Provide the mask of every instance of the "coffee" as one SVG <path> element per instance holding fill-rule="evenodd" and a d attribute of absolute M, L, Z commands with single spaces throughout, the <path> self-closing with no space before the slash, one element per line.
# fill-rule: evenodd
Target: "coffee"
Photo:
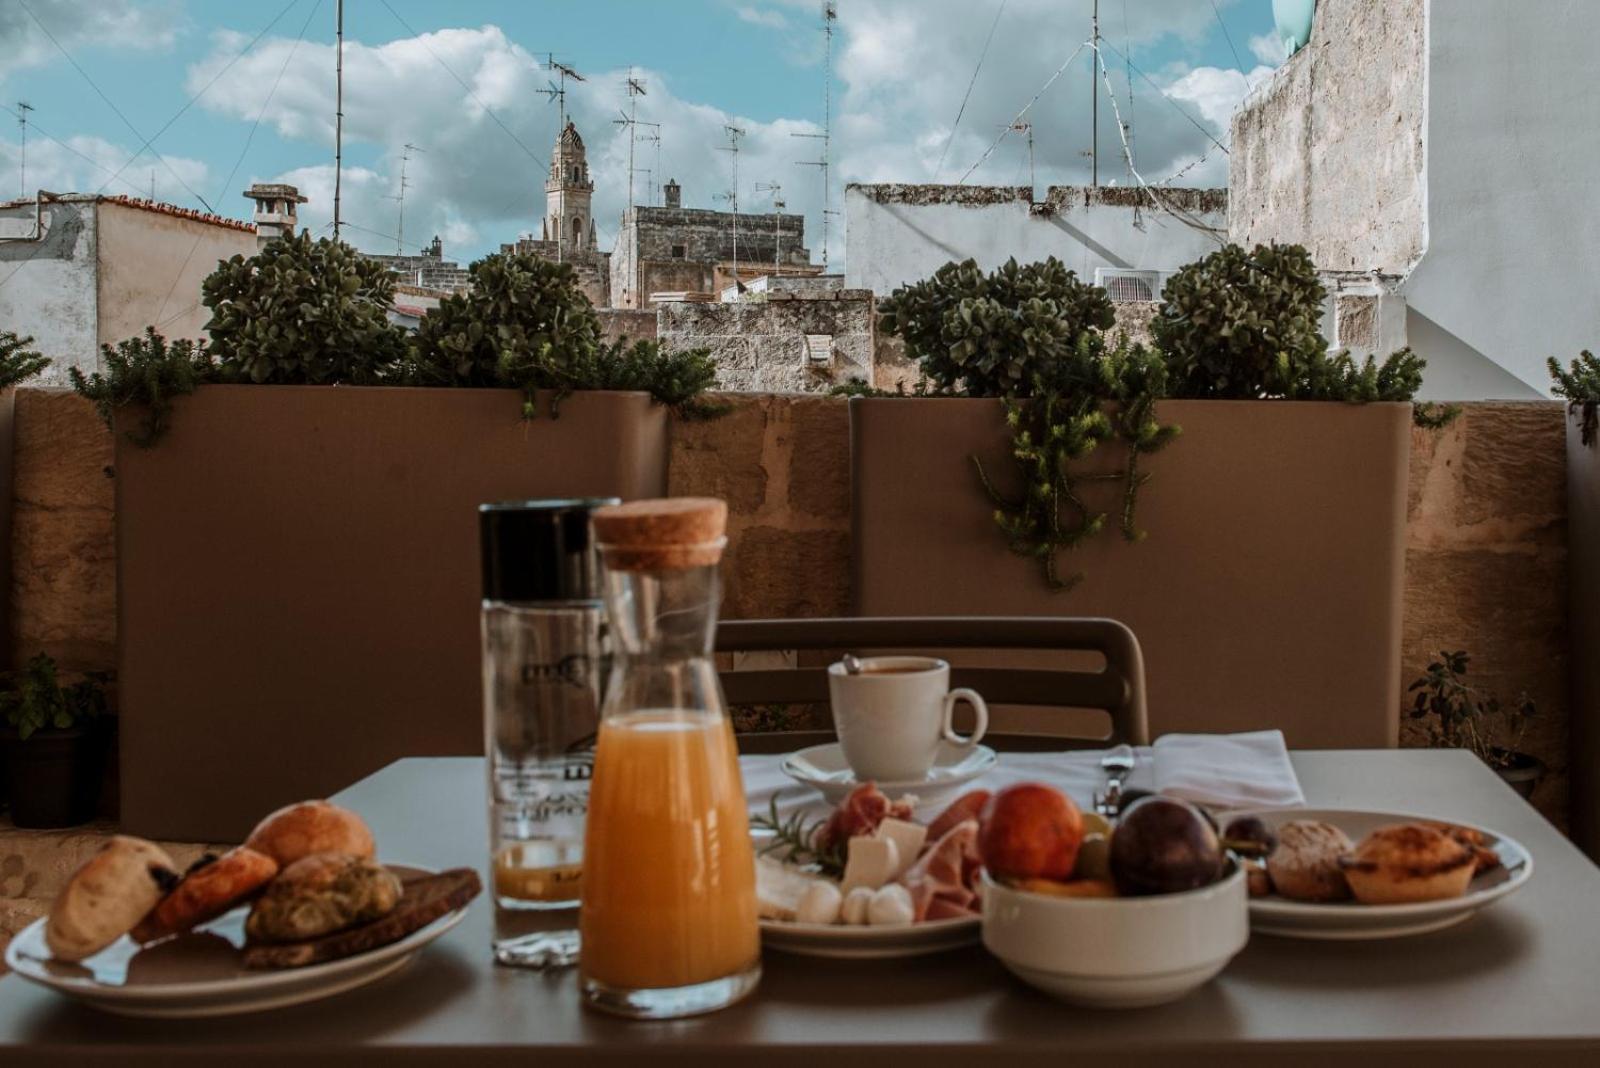
<path fill-rule="evenodd" d="M 914 674 L 923 672 L 930 669 L 922 666 L 897 666 L 880 666 L 864 667 L 859 674 L 864 675 L 883 675 Z"/>

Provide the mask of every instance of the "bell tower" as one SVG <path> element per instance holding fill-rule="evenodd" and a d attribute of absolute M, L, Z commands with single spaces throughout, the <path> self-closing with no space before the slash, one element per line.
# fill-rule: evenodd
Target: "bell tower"
<path fill-rule="evenodd" d="M 597 238 L 591 214 L 591 202 L 594 186 L 588 171 L 585 145 L 570 119 L 558 137 L 551 156 L 550 173 L 546 182 L 547 208 L 543 223 L 543 241 L 557 243 L 561 252 L 591 252 L 597 249 Z"/>

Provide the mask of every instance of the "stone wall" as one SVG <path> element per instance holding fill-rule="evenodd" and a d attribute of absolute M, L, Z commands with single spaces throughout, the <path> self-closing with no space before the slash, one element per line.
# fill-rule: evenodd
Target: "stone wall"
<path fill-rule="evenodd" d="M 1566 529 L 1563 407 L 1555 403 L 1467 404 L 1462 418 L 1445 432 L 1414 432 L 1409 499 L 1402 678 L 1409 684 L 1438 649 L 1465 649 L 1473 655 L 1471 678 L 1509 698 L 1525 689 L 1539 703 L 1540 720 L 1527 745 L 1553 769 L 1535 801 L 1560 826 L 1566 821 Z M 669 470 L 669 492 L 723 496 L 730 504 L 726 613 L 729 618 L 841 615 L 849 611 L 850 501 L 848 409 L 838 398 L 732 394 L 733 412 L 718 421 L 676 424 Z M 50 650 L 71 670 L 115 667 L 115 559 L 109 435 L 86 404 L 67 392 L 25 389 L 17 392 L 12 611 L 15 658 Z"/>
<path fill-rule="evenodd" d="M 620 340 L 626 341 L 655 340 L 657 336 L 657 313 L 652 309 L 597 308 L 596 313 L 600 321 L 604 339 L 608 342 Z"/>
<path fill-rule="evenodd" d="M 836 384 L 854 379 L 873 381 L 874 300 L 869 292 L 840 290 L 814 297 L 787 293 L 771 293 L 733 303 L 671 303 L 658 305 L 660 342 L 668 352 L 707 347 L 718 365 L 718 388 L 748 392 L 824 392 Z M 815 364 L 808 359 L 806 335 L 830 335 L 832 361 Z"/>
<path fill-rule="evenodd" d="M 810 254 L 805 244 L 803 215 L 740 212 L 737 216 L 737 256 L 735 252 L 735 214 L 703 209 L 636 206 L 626 210 L 611 259 L 610 291 L 616 307 L 643 308 L 652 292 L 715 291 L 715 266 L 738 260 L 743 277 L 745 264 L 773 264 L 776 258 L 783 266 L 802 267 L 810 265 Z"/>

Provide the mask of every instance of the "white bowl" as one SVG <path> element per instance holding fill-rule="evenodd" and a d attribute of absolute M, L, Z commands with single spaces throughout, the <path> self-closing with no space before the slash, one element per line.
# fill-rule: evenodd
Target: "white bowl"
<path fill-rule="evenodd" d="M 1067 1003 L 1102 1008 L 1133 1008 L 1175 1001 L 1212 979 L 1246 945 L 1249 935 L 1248 895 L 1243 870 L 1234 865 L 1232 872 L 1213 885 L 1184 893 L 1121 898 L 1064 898 L 1013 889 L 984 876 L 982 934 L 984 945 L 1022 980 Z"/>

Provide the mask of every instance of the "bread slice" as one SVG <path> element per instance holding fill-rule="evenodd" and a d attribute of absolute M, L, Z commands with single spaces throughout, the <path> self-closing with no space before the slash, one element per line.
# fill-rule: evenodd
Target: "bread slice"
<path fill-rule="evenodd" d="M 393 911 L 376 920 L 314 939 L 291 943 L 247 945 L 243 951 L 244 967 L 254 970 L 270 970 L 302 967 L 341 959 L 391 944 L 424 927 L 450 912 L 464 907 L 482 891 L 477 870 L 460 867 L 432 875 L 421 875 L 402 879 L 403 895 Z"/>

